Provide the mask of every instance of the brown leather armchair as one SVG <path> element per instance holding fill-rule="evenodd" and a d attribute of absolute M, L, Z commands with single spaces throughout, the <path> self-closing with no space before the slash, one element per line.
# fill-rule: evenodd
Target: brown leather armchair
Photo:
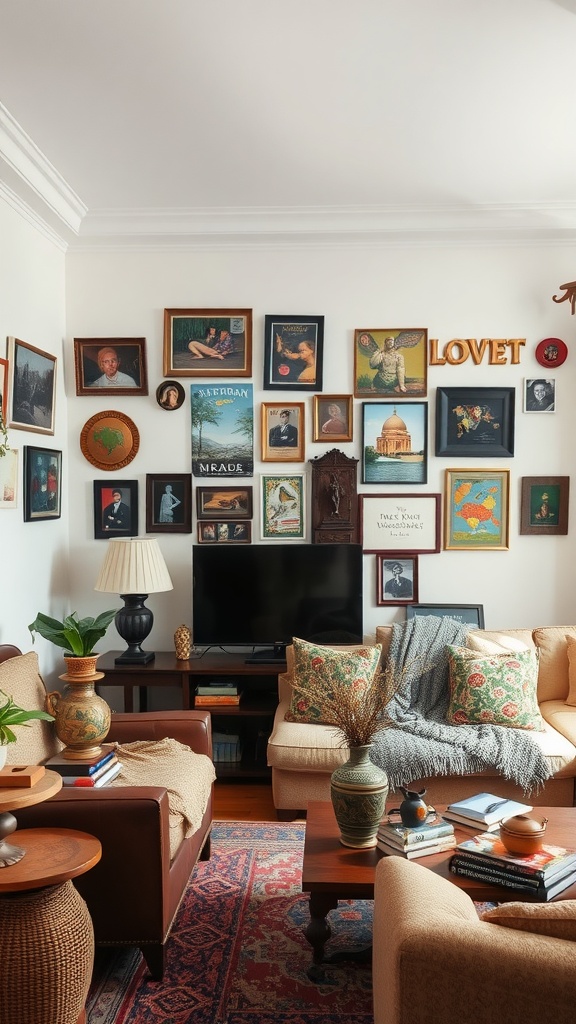
<path fill-rule="evenodd" d="M 209 858 L 212 815 L 212 793 L 206 807 L 200 829 L 181 843 L 172 861 L 170 857 L 168 793 L 163 787 L 142 786 L 91 790 L 67 788 L 43 803 L 17 811 L 18 828 L 57 827 L 79 829 L 95 836 L 102 842 L 102 858 L 98 865 L 74 881 L 76 887 L 86 901 L 93 921 L 96 944 L 104 946 L 136 946 L 140 948 L 153 978 L 159 981 L 163 976 L 166 942 L 184 891 L 197 861 Z M 212 756 L 211 722 L 209 713 L 201 711 L 166 711 L 128 714 L 113 714 L 107 741 L 129 742 L 171 737 L 192 748 L 195 752 Z M 0 662 L 21 653 L 17 648 L 0 644 Z"/>

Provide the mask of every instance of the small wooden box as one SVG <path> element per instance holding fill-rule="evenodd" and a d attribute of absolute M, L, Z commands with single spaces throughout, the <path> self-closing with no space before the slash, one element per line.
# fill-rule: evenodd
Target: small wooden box
<path fill-rule="evenodd" d="M 42 765 L 22 766 L 12 765 L 6 766 L 0 770 L 0 788 L 30 788 L 36 784 L 43 776 L 46 768 Z"/>

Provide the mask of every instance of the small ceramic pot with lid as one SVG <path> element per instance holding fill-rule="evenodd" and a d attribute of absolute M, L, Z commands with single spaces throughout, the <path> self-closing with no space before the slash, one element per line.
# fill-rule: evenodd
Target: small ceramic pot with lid
<path fill-rule="evenodd" d="M 528 855 L 538 852 L 542 846 L 548 819 L 544 818 L 540 822 L 526 815 L 518 815 L 504 820 L 500 826 L 500 838 L 503 844 L 511 854 Z"/>

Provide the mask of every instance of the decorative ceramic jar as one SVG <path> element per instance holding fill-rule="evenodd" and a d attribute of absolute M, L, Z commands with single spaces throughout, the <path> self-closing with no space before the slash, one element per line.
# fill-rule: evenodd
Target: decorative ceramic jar
<path fill-rule="evenodd" d="M 176 656 L 177 660 L 189 660 L 192 648 L 192 636 L 191 631 L 186 625 L 180 625 L 176 630 L 174 634 L 174 640 Z"/>
<path fill-rule="evenodd" d="M 538 852 L 542 847 L 548 819 L 544 817 L 540 822 L 526 815 L 517 815 L 501 821 L 499 833 L 501 841 L 509 853 L 519 855 L 528 855 Z"/>
<path fill-rule="evenodd" d="M 58 738 L 66 745 L 62 753 L 64 757 L 75 759 L 84 757 L 91 758 L 100 752 L 100 745 L 110 730 L 111 714 L 108 704 L 95 692 L 94 683 L 103 677 L 104 673 L 94 671 L 98 655 L 89 657 L 65 657 L 67 672 L 60 677 L 66 684 L 62 693 L 55 691 L 48 694 L 46 698 L 47 710 L 55 717 L 55 728 Z"/>
<path fill-rule="evenodd" d="M 429 812 L 428 806 L 423 799 L 426 789 L 417 792 L 408 790 L 402 786 L 398 786 L 403 795 L 404 799 L 399 808 L 389 811 L 389 814 L 399 814 L 403 825 L 408 828 L 417 828 L 424 825 L 428 816 Z"/>
<path fill-rule="evenodd" d="M 366 745 L 351 748 L 349 760 L 333 772 L 331 778 L 331 798 L 340 833 L 340 842 L 345 846 L 357 848 L 375 847 L 378 827 L 384 816 L 386 799 L 388 794 L 388 780 L 385 772 L 370 760 L 371 743 Z"/>

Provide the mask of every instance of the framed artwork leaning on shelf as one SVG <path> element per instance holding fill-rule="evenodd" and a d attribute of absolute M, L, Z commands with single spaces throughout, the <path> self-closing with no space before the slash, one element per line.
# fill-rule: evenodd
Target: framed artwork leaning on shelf
<path fill-rule="evenodd" d="M 476 629 L 484 629 L 484 612 L 483 605 L 467 604 L 452 605 L 446 604 L 411 604 L 406 609 L 406 615 L 407 619 L 423 616 L 449 617 L 459 622 L 467 624 Z"/>

